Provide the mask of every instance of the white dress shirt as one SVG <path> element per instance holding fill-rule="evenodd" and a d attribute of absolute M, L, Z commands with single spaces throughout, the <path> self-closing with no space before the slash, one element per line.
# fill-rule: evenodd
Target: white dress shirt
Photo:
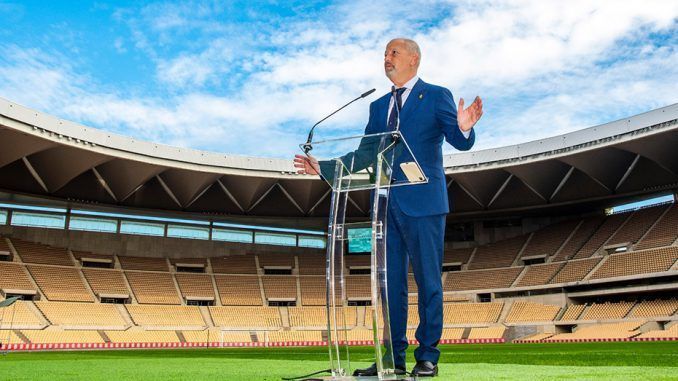
<path fill-rule="evenodd" d="M 412 79 L 405 83 L 404 87 L 405 89 L 401 96 L 402 103 L 402 107 L 404 107 L 406 101 L 412 89 L 419 79 L 419 77 L 415 75 Z M 388 118 L 394 105 L 395 97 L 392 96 L 390 100 L 386 123 L 388 124 Z M 470 131 L 464 131 L 459 128 L 464 137 L 468 139 L 470 135 Z M 397 123 L 399 125 L 399 117 Z"/>

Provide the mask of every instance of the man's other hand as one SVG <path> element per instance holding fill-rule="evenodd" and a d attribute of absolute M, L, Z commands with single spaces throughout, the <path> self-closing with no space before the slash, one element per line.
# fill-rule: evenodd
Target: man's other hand
<path fill-rule="evenodd" d="M 457 112 L 457 120 L 459 127 L 462 131 L 469 131 L 476 123 L 481 117 L 483 113 L 482 106 L 482 101 L 480 97 L 476 96 L 472 104 L 468 108 L 464 109 L 464 102 L 463 98 L 460 98 L 459 104 Z"/>
<path fill-rule="evenodd" d="M 320 172 L 318 161 L 312 156 L 308 156 L 297 154 L 294 159 L 294 166 L 297 170 L 297 173 L 301 174 L 305 174 L 318 175 Z"/>

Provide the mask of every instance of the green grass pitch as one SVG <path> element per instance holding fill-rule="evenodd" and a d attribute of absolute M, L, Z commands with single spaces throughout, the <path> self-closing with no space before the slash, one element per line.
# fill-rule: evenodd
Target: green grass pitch
<path fill-rule="evenodd" d="M 0 356 L 0 380 L 186 380 L 279 380 L 283 377 L 299 376 L 328 367 L 326 348 L 321 347 L 305 348 L 267 348 L 128 350 L 16 353 Z M 440 376 L 435 380 L 678 380 L 678 342 L 621 342 L 615 343 L 452 345 L 441 345 Z M 371 347 L 351 347 L 352 367 L 368 366 L 373 352 Z M 409 350 L 408 367 L 413 365 L 412 350 Z"/>

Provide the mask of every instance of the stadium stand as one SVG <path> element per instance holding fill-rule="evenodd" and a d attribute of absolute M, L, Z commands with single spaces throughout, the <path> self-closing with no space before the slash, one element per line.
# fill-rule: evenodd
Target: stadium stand
<path fill-rule="evenodd" d="M 629 314 L 629 317 L 637 317 L 641 318 L 652 317 L 661 317 L 674 315 L 678 310 L 678 300 L 674 298 L 667 300 L 658 299 L 656 300 L 645 300 L 638 303 Z"/>
<path fill-rule="evenodd" d="M 0 255 L 6 256 L 6 257 L 8 261 L 12 261 L 13 260 L 13 256 L 12 251 L 5 237 L 1 236 L 0 237 Z"/>
<path fill-rule="evenodd" d="M 507 328 L 503 326 L 494 326 L 492 327 L 484 327 L 480 328 L 476 327 L 472 328 L 469 333 L 468 339 L 502 339 Z"/>
<path fill-rule="evenodd" d="M 188 343 L 206 343 L 217 344 L 222 342 L 227 343 L 247 343 L 252 342 L 252 333 L 249 331 L 224 331 L 213 328 L 200 331 L 182 331 L 183 336 Z M 256 333 L 254 337 L 259 337 Z"/>
<path fill-rule="evenodd" d="M 118 259 L 122 268 L 126 270 L 160 271 L 165 272 L 169 271 L 167 262 L 165 258 L 131 257 L 133 256 L 118 256 Z"/>
<path fill-rule="evenodd" d="M 83 273 L 93 292 L 101 297 L 101 295 L 130 295 L 130 291 L 127 286 L 123 277 L 123 273 L 119 270 L 107 269 L 100 269 L 82 268 Z"/>
<path fill-rule="evenodd" d="M 209 311 L 215 326 L 227 328 L 234 328 L 271 329 L 276 329 L 282 327 L 282 322 L 278 308 L 272 307 L 229 307 L 209 306 Z"/>
<path fill-rule="evenodd" d="M 678 204 L 673 203 L 669 208 L 669 209 L 640 241 L 635 248 L 639 250 L 651 248 L 669 246 L 678 239 Z"/>
<path fill-rule="evenodd" d="M 523 270 L 523 267 L 512 267 L 510 268 L 453 272 L 448 272 L 444 285 L 444 291 L 449 291 L 472 290 L 485 289 L 508 288 Z"/>
<path fill-rule="evenodd" d="M 529 235 L 524 235 L 486 245 L 480 246 L 477 248 L 472 261 L 468 266 L 469 270 L 503 267 L 507 267 L 511 266 L 525 243 Z"/>
<path fill-rule="evenodd" d="M 678 324 L 674 324 L 669 327 L 662 330 L 651 330 L 643 333 L 637 336 L 637 338 L 642 339 L 661 339 L 665 338 L 669 339 L 678 339 Z"/>
<path fill-rule="evenodd" d="M 616 214 L 606 217 L 602 224 L 582 247 L 577 252 L 574 256 L 573 259 L 589 258 L 601 248 L 620 227 L 626 220 L 630 218 L 631 213 L 619 213 L 621 214 Z"/>
<path fill-rule="evenodd" d="M 204 322 L 198 306 L 155 305 L 149 305 L 129 304 L 126 308 L 134 322 L 140 326 L 158 326 L 163 327 L 178 326 L 185 327 L 189 326 L 200 327 L 205 327 L 208 325 Z"/>
<path fill-rule="evenodd" d="M 579 220 L 570 220 L 547 226 L 535 232 L 523 251 L 521 257 L 539 256 L 543 255 L 550 257 L 555 254 L 579 223 Z"/>
<path fill-rule="evenodd" d="M 565 321 L 577 320 L 581 315 L 587 306 L 584 304 L 571 304 L 567 306 L 565 311 L 561 317 L 560 320 Z"/>
<path fill-rule="evenodd" d="M 20 327 L 43 328 L 45 323 L 36 315 L 36 311 L 30 306 L 32 302 L 26 301 L 17 301 L 11 306 L 4 308 L 0 311 L 0 315 L 3 319 L 0 325 L 0 328 L 5 329 Z"/>
<path fill-rule="evenodd" d="M 441 339 L 446 340 L 459 340 L 463 338 L 464 333 L 465 329 L 463 328 L 444 328 L 442 334 Z M 408 336 L 411 337 L 415 337 L 413 334 L 412 336 Z"/>
<path fill-rule="evenodd" d="M 321 331 L 286 331 L 269 331 L 265 333 L 267 338 L 267 342 L 271 343 L 284 342 L 322 342 L 322 335 Z"/>
<path fill-rule="evenodd" d="M 214 275 L 214 278 L 222 305 L 227 306 L 260 306 L 263 304 L 260 286 L 258 276 L 248 276 L 250 275 L 240 276 Z"/>
<path fill-rule="evenodd" d="M 344 257 L 346 266 L 349 269 L 355 267 L 361 267 L 365 268 L 365 267 L 369 268 L 371 259 L 369 255 L 350 255 L 352 256 L 348 256 Z"/>
<path fill-rule="evenodd" d="M 213 272 L 223 274 L 257 274 L 257 269 L 254 255 L 230 255 L 232 256 L 222 257 L 210 258 Z"/>
<path fill-rule="evenodd" d="M 327 318 L 326 307 L 288 307 L 290 326 L 295 327 L 322 327 L 327 325 Z M 355 321 L 351 324 L 355 326 Z"/>
<path fill-rule="evenodd" d="M 419 322 L 419 318 L 418 307 L 415 303 L 408 306 L 408 312 L 407 327 L 416 327 Z M 367 307 L 365 311 L 365 327 L 371 327 L 373 320 L 372 316 L 371 307 Z M 377 326 L 381 328 L 384 324 L 383 317 L 380 307 L 377 312 Z"/>
<path fill-rule="evenodd" d="M 260 268 L 271 267 L 276 267 L 295 268 L 295 255 L 286 253 L 274 253 L 276 254 L 259 255 L 258 258 Z"/>
<path fill-rule="evenodd" d="M 10 262 L 0 262 L 0 280 L 0 289 L 4 292 L 11 290 L 37 291 L 30 279 L 23 266 L 19 264 Z"/>
<path fill-rule="evenodd" d="M 633 307 L 635 303 L 631 302 L 606 302 L 604 303 L 594 303 L 584 310 L 583 314 L 578 318 L 581 320 L 592 320 L 615 319 L 620 319 L 625 317 Z"/>
<path fill-rule="evenodd" d="M 126 321 L 122 318 L 115 305 L 109 304 L 81 303 L 55 302 L 35 301 L 36 305 L 47 319 L 54 325 L 65 326 L 81 326 L 104 327 L 107 329 L 115 329 L 115 327 L 122 329 L 127 327 Z"/>
<path fill-rule="evenodd" d="M 163 331 L 159 330 L 155 331 L 148 331 L 131 329 L 124 331 L 104 331 L 104 333 L 112 343 L 178 343 L 180 340 L 175 331 Z"/>
<path fill-rule="evenodd" d="M 78 261 L 80 261 L 84 258 L 91 259 L 95 259 L 111 261 L 112 264 L 115 260 L 115 259 L 113 255 L 106 255 L 88 252 L 72 250 L 73 257 Z"/>
<path fill-rule="evenodd" d="M 639 335 L 640 333 L 637 329 L 642 326 L 645 322 L 620 322 L 622 323 L 600 324 L 581 326 L 577 326 L 572 333 L 565 333 L 557 334 L 544 340 L 545 341 L 561 341 L 580 340 L 603 339 L 627 339 Z"/>
<path fill-rule="evenodd" d="M 365 328 L 358 328 L 352 329 L 347 331 L 347 340 L 352 341 L 364 341 L 368 342 L 373 343 L 374 337 L 372 330 Z"/>
<path fill-rule="evenodd" d="M 550 284 L 566 283 L 578 281 L 582 280 L 588 274 L 593 270 L 596 265 L 600 262 L 601 258 L 590 258 L 588 259 L 567 261 L 560 271 L 551 279 Z"/>
<path fill-rule="evenodd" d="M 490 303 L 453 303 L 444 305 L 444 324 L 466 324 L 489 323 L 496 323 L 498 320 L 503 308 L 503 302 L 494 302 Z"/>
<path fill-rule="evenodd" d="M 168 273 L 130 271 L 126 271 L 125 275 L 134 294 L 138 302 L 144 304 L 181 304 L 172 276 Z"/>
<path fill-rule="evenodd" d="M 207 261 L 199 258 L 171 259 L 169 263 L 203 264 L 208 274 L 169 272 L 168 258 L 117 257 L 125 270 L 74 267 L 68 251 L 23 241 L 29 247 L 41 247 L 45 250 L 30 260 L 63 263 L 64 253 L 68 256 L 69 266 L 0 262 L 0 289 L 35 289 L 33 279 L 46 298 L 35 302 L 17 302 L 17 317 L 13 326 L 29 333 L 36 342 L 64 342 L 71 339 L 72 332 L 86 332 L 81 339 L 132 343 L 159 342 L 220 343 L 298 341 L 322 341 L 321 331 L 326 326 L 324 259 L 310 254 L 297 255 L 300 275 L 258 275 L 256 266 L 295 268 L 295 256 L 291 254 L 264 253 L 221 257 Z M 472 249 L 455 249 L 446 251 L 445 263 L 470 263 L 468 267 L 481 267 L 475 270 L 450 271 L 445 274 L 444 339 L 502 339 L 507 328 L 495 324 L 521 325 L 558 321 L 579 323 L 573 333 L 532 335 L 522 341 L 610 339 L 636 337 L 674 337 L 675 326 L 641 335 L 638 329 L 644 322 L 627 320 L 672 319 L 678 309 L 676 298 L 635 301 L 571 304 L 564 307 L 523 300 L 514 301 L 501 317 L 504 305 L 500 298 L 490 303 L 469 303 L 474 300 L 473 291 L 539 286 L 667 271 L 678 261 L 678 247 L 672 246 L 576 259 L 557 261 L 568 257 L 564 250 L 581 253 L 584 247 L 576 249 L 574 241 L 600 241 L 608 235 L 600 247 L 639 240 L 636 246 L 671 240 L 659 234 L 661 225 L 671 220 L 675 205 L 624 213 L 625 223 L 609 223 L 615 216 L 568 221 L 533 232 L 529 242 L 526 235 Z M 371 342 L 371 307 L 345 307 L 349 340 Z M 370 299 L 369 275 L 347 275 L 347 294 L 350 299 Z M 416 286 L 410 273 L 408 279 L 410 306 L 408 318 L 411 340 L 418 322 Z M 134 295 L 137 299 L 124 306 L 95 303 L 86 285 L 97 295 Z M 222 306 L 198 307 L 181 305 L 181 297 L 214 298 L 214 283 Z M 524 245 L 521 257 L 552 256 L 554 261 L 535 265 L 510 267 Z M 297 307 L 263 307 L 262 292 L 270 300 L 297 300 Z M 369 266 L 369 257 L 347 257 L 347 267 Z M 72 257 L 116 260 L 111 256 L 74 251 Z M 616 321 L 589 326 L 581 321 Z M 182 330 L 181 334 L 169 331 L 169 327 Z M 51 260 L 52 252 L 61 259 Z M 377 325 L 383 325 L 380 312 Z M 257 330 L 274 332 L 256 334 Z M 22 340 L 22 334 L 12 338 Z"/>
<path fill-rule="evenodd" d="M 324 255 L 301 254 L 297 256 L 299 265 L 299 275 L 325 275 L 326 271 L 326 259 Z"/>
<path fill-rule="evenodd" d="M 411 274 L 408 274 L 408 293 L 418 293 L 418 289 L 414 275 L 414 274 L 409 273 Z"/>
<path fill-rule="evenodd" d="M 12 237 L 11 241 L 18 254 L 22 261 L 26 263 L 45 264 L 67 266 L 73 266 L 74 264 L 67 250 L 63 248 L 58 248 L 33 242 L 26 241 Z"/>
<path fill-rule="evenodd" d="M 519 342 L 537 342 L 542 341 L 555 335 L 554 333 L 538 333 L 536 334 L 530 335 L 522 338 L 517 341 Z"/>
<path fill-rule="evenodd" d="M 609 255 L 606 261 L 592 274 L 591 279 L 611 278 L 616 277 L 658 272 L 668 271 L 678 258 L 678 247 L 667 247 L 665 248 L 651 249 L 635 252 L 617 254 Z"/>
<path fill-rule="evenodd" d="M 633 245 L 638 241 L 667 209 L 666 205 L 658 206 L 646 208 L 635 211 L 624 225 L 611 237 L 607 243 L 607 245 L 629 244 Z"/>
<path fill-rule="evenodd" d="M 556 273 L 561 270 L 566 263 L 564 262 L 558 262 L 556 263 L 552 263 L 533 265 L 528 266 L 523 275 L 516 284 L 517 287 L 524 286 L 545 285 L 553 278 Z"/>
<path fill-rule="evenodd" d="M 4 329 L 0 329 L 0 345 L 4 346 L 8 344 L 20 344 L 25 343 L 25 342 L 22 337 L 18 336 L 15 330 Z"/>
<path fill-rule="evenodd" d="M 94 302 L 93 298 L 89 291 L 84 284 L 78 269 L 71 267 L 60 267 L 33 265 L 27 265 L 28 270 L 46 298 L 51 301 Z"/>
<path fill-rule="evenodd" d="M 552 262 L 561 261 L 570 259 L 576 255 L 576 254 L 589 239 L 603 222 L 603 217 L 595 216 L 583 220 L 577 227 L 571 238 L 566 242 L 558 253 L 553 257 Z"/>
<path fill-rule="evenodd" d="M 96 330 L 69 330 L 65 331 L 61 330 L 56 330 L 47 329 L 43 330 L 22 330 L 21 332 L 32 344 L 43 343 L 48 343 L 52 344 L 57 343 L 103 343 L 105 342 L 102 336 Z"/>
<path fill-rule="evenodd" d="M 297 278 L 289 275 L 268 275 L 266 276 L 262 276 L 262 281 L 266 299 L 269 301 L 277 299 L 292 300 L 297 300 Z"/>
<path fill-rule="evenodd" d="M 327 327 L 327 318 L 326 307 L 322 307 L 289 307 L 288 309 L 290 325 L 292 327 Z M 343 309 L 344 313 L 345 325 L 347 327 L 355 327 L 357 324 L 357 308 L 350 306 Z"/>
<path fill-rule="evenodd" d="M 444 255 L 444 263 L 456 263 L 467 264 L 475 248 L 465 248 L 463 249 L 453 249 L 445 250 Z"/>
<path fill-rule="evenodd" d="M 310 276 L 302 276 L 300 278 L 301 304 L 305 306 L 318 306 L 325 305 L 326 301 L 326 277 Z"/>
<path fill-rule="evenodd" d="M 352 299 L 367 299 L 371 298 L 370 285 L 370 275 L 350 275 L 346 277 L 346 290 L 347 298 Z"/>
<path fill-rule="evenodd" d="M 525 301 L 515 301 L 513 304 L 505 320 L 508 323 L 528 322 L 553 321 L 561 310 L 561 307 L 554 305 L 547 305 Z"/>
<path fill-rule="evenodd" d="M 175 276 L 180 290 L 184 298 L 188 299 L 192 297 L 205 298 L 215 298 L 211 275 L 201 274 L 176 273 Z"/>
<path fill-rule="evenodd" d="M 175 266 L 179 264 L 186 264 L 199 265 L 203 267 L 207 267 L 207 259 L 205 258 L 169 258 L 171 266 Z"/>

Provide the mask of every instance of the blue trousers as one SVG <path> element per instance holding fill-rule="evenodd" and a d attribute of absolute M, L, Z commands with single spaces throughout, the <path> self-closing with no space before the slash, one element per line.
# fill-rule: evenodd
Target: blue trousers
<path fill-rule="evenodd" d="M 412 217 L 404 214 L 393 200 L 389 200 L 386 237 L 387 241 L 387 274 L 389 313 L 395 365 L 405 367 L 405 357 L 408 344 L 407 338 L 408 294 L 408 263 L 411 263 L 418 289 L 418 306 L 420 322 L 415 334 L 420 346 L 415 350 L 416 361 L 428 361 L 437 364 L 441 352 L 437 347 L 442 334 L 443 320 L 443 294 L 441 278 L 444 246 L 445 214 L 420 217 Z"/>

